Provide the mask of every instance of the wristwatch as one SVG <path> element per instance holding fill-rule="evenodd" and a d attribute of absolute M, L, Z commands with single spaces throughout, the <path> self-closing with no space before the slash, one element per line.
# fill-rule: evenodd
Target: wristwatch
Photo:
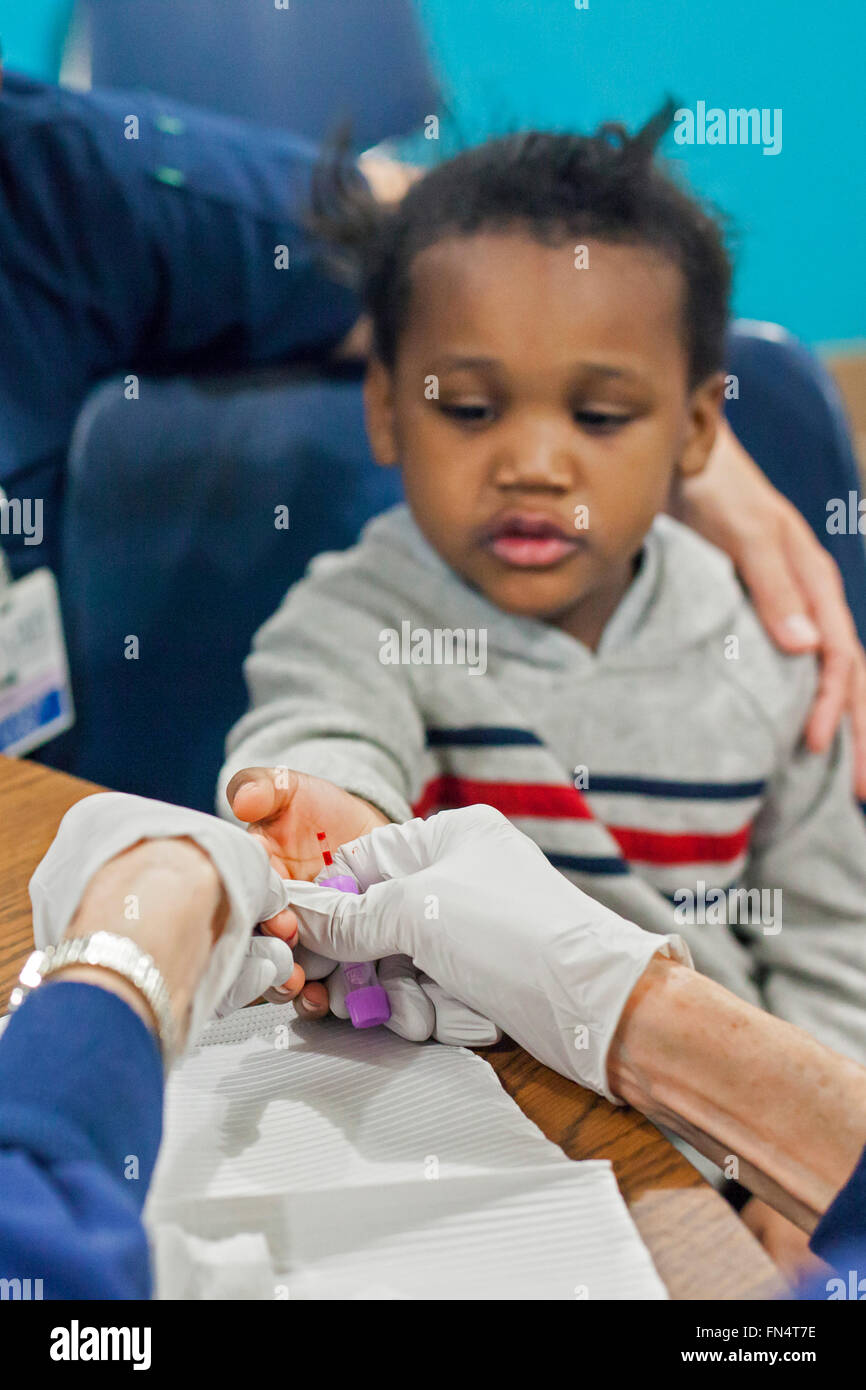
<path fill-rule="evenodd" d="M 65 939 L 56 945 L 34 951 L 25 963 L 9 1002 L 9 1012 L 15 1011 L 32 991 L 61 970 L 72 965 L 95 966 L 102 967 L 127 980 L 147 1001 L 157 1021 L 159 1038 L 164 1064 L 168 1068 L 174 1055 L 175 1030 L 168 987 L 154 960 L 130 938 L 104 931 L 99 931 L 84 936 Z"/>

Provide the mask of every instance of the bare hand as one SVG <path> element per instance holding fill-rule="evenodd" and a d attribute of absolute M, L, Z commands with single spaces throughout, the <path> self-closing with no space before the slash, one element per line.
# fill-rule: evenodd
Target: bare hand
<path fill-rule="evenodd" d="M 828 749 L 844 714 L 850 715 L 854 742 L 856 796 L 866 799 L 866 657 L 846 601 L 839 568 L 795 507 L 771 485 L 734 436 L 728 425 L 723 424 L 706 470 L 680 486 L 672 504 L 674 515 L 730 555 L 768 633 L 782 650 L 790 653 L 817 652 L 821 663 L 819 687 L 806 729 L 807 746 L 816 753 Z"/>
<path fill-rule="evenodd" d="M 325 831 L 332 849 L 389 822 L 387 817 L 372 805 L 328 781 L 282 767 L 247 768 L 235 774 L 227 787 L 227 799 L 237 818 L 250 824 L 251 831 L 260 838 L 274 866 L 283 877 L 312 880 L 322 871 L 323 863 L 317 832 Z"/>

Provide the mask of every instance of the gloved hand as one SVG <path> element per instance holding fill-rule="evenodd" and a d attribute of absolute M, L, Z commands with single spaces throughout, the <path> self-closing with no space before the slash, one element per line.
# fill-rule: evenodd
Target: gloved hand
<path fill-rule="evenodd" d="M 431 1038 L 443 1044 L 472 1047 L 490 1046 L 501 1039 L 501 1030 L 490 1020 L 451 996 L 426 974 L 415 966 L 407 954 L 390 955 L 376 962 L 377 980 L 387 991 L 392 1014 L 385 1026 L 399 1036 L 410 1041 L 425 1041 Z M 340 1019 L 349 1019 L 346 1003 L 347 981 L 337 962 L 297 944 L 294 950 L 295 959 L 304 971 L 307 981 L 320 982 L 326 986 L 326 994 L 316 1012 L 320 1017 L 330 1009 Z M 311 992 L 305 986 L 302 998 L 295 999 L 300 1017 L 308 1018 L 315 1015 L 303 1006 Z M 272 992 L 267 997 L 275 1002 L 285 1002 Z M 298 885 L 291 883 L 292 893 Z"/>
<path fill-rule="evenodd" d="M 296 964 L 293 953 L 286 942 L 270 935 L 250 937 L 234 981 L 213 1009 L 215 1018 L 222 1018 L 264 996 L 271 998 L 281 1003 L 289 1002 L 290 997 L 279 989 L 292 975 Z"/>
<path fill-rule="evenodd" d="M 274 937 L 251 937 L 252 928 L 260 921 L 276 921 L 288 902 L 288 885 L 269 864 L 264 848 L 244 831 L 211 816 L 185 808 L 121 793 L 104 793 L 85 798 L 67 812 L 48 851 L 30 881 L 35 943 L 40 948 L 57 943 L 65 932 L 94 873 L 108 861 L 141 840 L 180 837 L 192 839 L 209 855 L 221 878 L 229 901 L 228 920 L 212 952 L 193 1002 L 187 1045 L 191 1044 L 214 1012 L 223 1014 L 252 1001 L 271 985 L 287 981 L 294 970 L 293 954 L 284 941 Z M 106 923 L 105 928 L 123 934 L 122 923 Z"/>
<path fill-rule="evenodd" d="M 233 775 L 226 789 L 227 800 L 238 819 L 250 823 L 250 833 L 261 842 L 277 871 L 294 880 L 308 880 L 322 871 L 321 847 L 316 836 L 316 828 L 324 828 L 332 845 L 352 840 L 389 821 L 380 810 L 333 783 L 286 767 L 246 767 Z M 422 1041 L 432 1036 L 443 1043 L 473 1046 L 490 1045 L 502 1035 L 493 1023 L 451 998 L 434 983 L 419 973 L 404 955 L 377 963 L 378 980 L 388 993 L 392 1015 L 386 1027 L 407 1040 Z M 335 962 L 302 950 L 294 952 L 309 981 L 321 982 L 321 987 L 305 988 L 297 1009 L 303 1018 L 322 1016 L 330 1010 L 347 1020 L 345 978 Z M 286 997 L 272 990 L 266 996 L 272 1003 L 286 1003 Z"/>
<path fill-rule="evenodd" d="M 496 1023 L 545 1064 L 616 1102 L 607 1082 L 607 1053 L 626 1001 L 652 957 L 659 952 L 691 965 L 690 952 L 678 936 L 648 933 L 590 898 L 554 869 L 537 846 L 491 807 L 475 806 L 380 828 L 341 847 L 334 857 L 334 873 L 351 873 L 361 885 L 363 896 L 347 895 L 306 882 L 291 882 L 289 900 L 299 923 L 302 942 L 325 957 L 362 961 L 402 954 L 446 991 Z"/>

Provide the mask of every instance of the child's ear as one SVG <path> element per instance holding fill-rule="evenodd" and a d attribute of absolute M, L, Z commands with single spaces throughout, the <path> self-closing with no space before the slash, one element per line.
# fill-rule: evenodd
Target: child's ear
<path fill-rule="evenodd" d="M 364 382 L 364 400 L 367 433 L 373 455 L 377 463 L 383 466 L 394 466 L 399 462 L 396 439 L 393 398 L 393 381 L 391 373 L 378 357 L 372 356 L 369 361 Z"/>
<path fill-rule="evenodd" d="M 691 477 L 701 472 L 706 465 L 720 424 L 725 380 L 724 374 L 720 372 L 709 376 L 692 390 L 688 404 L 688 422 L 685 437 L 678 461 L 677 470 L 681 478 Z"/>

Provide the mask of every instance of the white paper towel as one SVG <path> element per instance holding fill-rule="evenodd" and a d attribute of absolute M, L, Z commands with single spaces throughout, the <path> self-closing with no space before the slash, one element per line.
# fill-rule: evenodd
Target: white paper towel
<path fill-rule="evenodd" d="M 268 1005 L 240 1011 L 207 1030 L 200 1045 L 172 1074 L 168 1089 L 164 1142 L 145 1214 L 155 1251 L 158 1296 L 165 1298 L 659 1299 L 667 1296 L 622 1200 L 608 1162 L 570 1162 L 513 1104 L 486 1063 L 464 1049 L 404 1042 L 384 1029 L 357 1031 L 337 1020 L 302 1024 L 287 1007 Z"/>

